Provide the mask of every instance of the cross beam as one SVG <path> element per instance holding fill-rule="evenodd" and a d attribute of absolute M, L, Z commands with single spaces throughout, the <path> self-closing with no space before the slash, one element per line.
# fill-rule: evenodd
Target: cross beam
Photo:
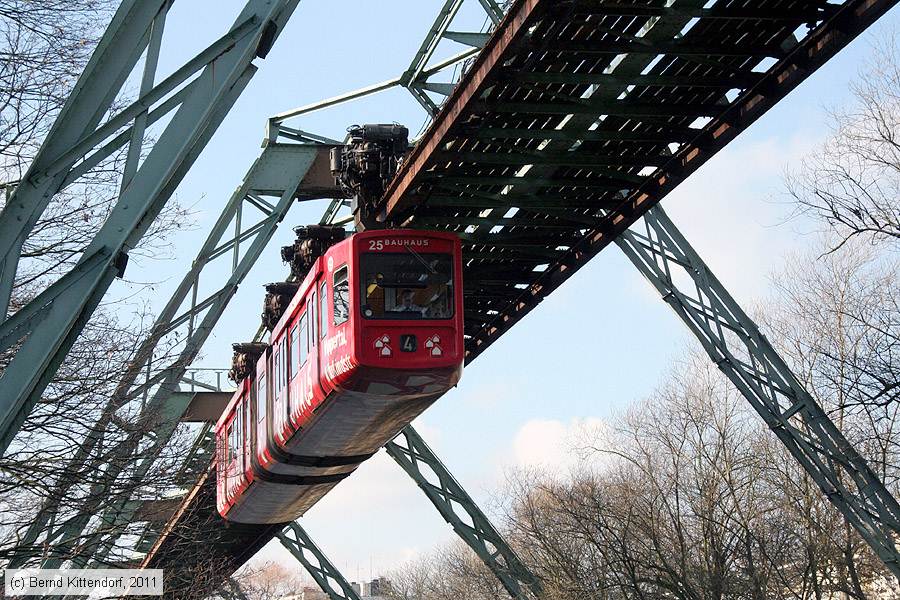
<path fill-rule="evenodd" d="M 406 88 L 432 118 L 437 114 L 444 99 L 437 101 L 426 92 L 431 92 L 445 97 L 451 94 L 456 84 L 452 83 L 429 81 L 435 76 L 461 64 L 477 55 L 490 34 L 483 32 L 453 31 L 449 29 L 466 0 L 445 0 L 425 38 L 405 71 L 397 77 L 280 113 L 271 118 L 269 123 L 270 135 L 277 136 L 282 123 L 289 119 L 361 98 L 399 86 Z M 442 40 L 451 40 L 471 47 L 437 62 L 432 62 L 435 53 Z M 493 28 L 501 21 L 504 13 L 495 0 L 478 0 Z"/>

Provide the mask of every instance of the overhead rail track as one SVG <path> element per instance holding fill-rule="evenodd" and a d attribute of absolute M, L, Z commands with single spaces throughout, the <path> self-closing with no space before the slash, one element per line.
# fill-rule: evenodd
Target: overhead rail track
<path fill-rule="evenodd" d="M 456 231 L 462 237 L 466 268 L 465 305 L 468 361 L 475 358 L 639 217 L 888 10 L 896 0 L 849 0 L 839 4 L 801 0 L 766 0 L 710 3 L 693 0 L 642 4 L 593 0 L 518 0 L 394 179 L 379 208 L 385 224 Z"/>

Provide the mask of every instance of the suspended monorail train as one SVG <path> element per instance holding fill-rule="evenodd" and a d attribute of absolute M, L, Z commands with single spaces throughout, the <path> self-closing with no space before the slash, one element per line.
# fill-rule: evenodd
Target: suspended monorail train
<path fill-rule="evenodd" d="M 298 286 L 273 291 L 284 303 L 270 320 L 271 333 L 267 344 L 236 345 L 243 367 L 238 374 L 238 388 L 217 424 L 217 510 L 227 520 L 245 523 L 282 523 L 296 519 L 459 380 L 464 360 L 460 240 L 456 235 L 432 231 L 376 230 L 357 233 L 330 245 L 310 260 Z"/>

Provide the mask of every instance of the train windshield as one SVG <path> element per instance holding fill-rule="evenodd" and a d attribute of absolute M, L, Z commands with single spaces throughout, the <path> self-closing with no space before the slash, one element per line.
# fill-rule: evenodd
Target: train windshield
<path fill-rule="evenodd" d="M 365 253 L 361 255 L 362 313 L 364 317 L 372 319 L 447 319 L 453 316 L 453 301 L 452 258 L 450 254 L 421 253 L 407 247 L 405 252 L 395 253 Z"/>

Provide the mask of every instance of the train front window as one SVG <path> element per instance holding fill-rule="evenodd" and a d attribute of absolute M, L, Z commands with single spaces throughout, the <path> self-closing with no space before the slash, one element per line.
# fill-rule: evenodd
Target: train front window
<path fill-rule="evenodd" d="M 365 318 L 402 320 L 411 319 L 447 319 L 453 316 L 453 300 L 452 259 L 451 254 L 420 253 L 410 248 L 401 253 L 364 253 L 361 258 L 362 314 Z"/>

